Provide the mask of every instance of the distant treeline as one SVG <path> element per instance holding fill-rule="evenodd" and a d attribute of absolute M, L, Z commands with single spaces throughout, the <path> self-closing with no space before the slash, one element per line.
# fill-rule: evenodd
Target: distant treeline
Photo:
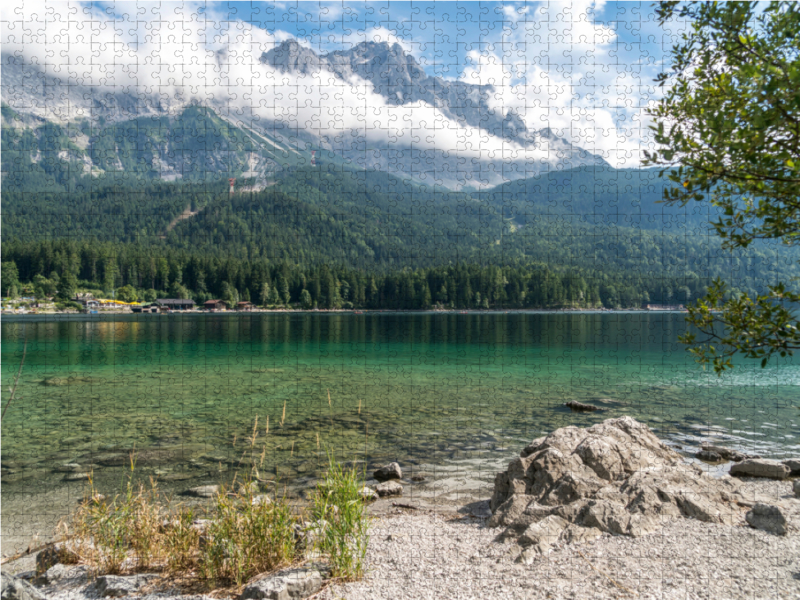
<path fill-rule="evenodd" d="M 56 295 L 66 301 L 79 289 L 94 289 L 126 301 L 150 301 L 162 297 L 191 298 L 198 303 L 217 298 L 231 304 L 244 300 L 263 306 L 291 306 L 314 308 L 426 309 L 438 306 L 461 309 L 476 308 L 639 307 L 648 302 L 669 303 L 686 302 L 703 293 L 708 282 L 691 273 L 681 278 L 668 278 L 611 270 L 600 273 L 590 269 L 553 267 L 540 263 L 519 263 L 504 265 L 457 264 L 379 272 L 325 264 L 301 265 L 258 259 L 219 258 L 210 253 L 197 253 L 133 244 L 65 240 L 26 242 L 13 241 L 3 242 L 2 294 L 12 296 L 27 293 L 41 297 Z"/>

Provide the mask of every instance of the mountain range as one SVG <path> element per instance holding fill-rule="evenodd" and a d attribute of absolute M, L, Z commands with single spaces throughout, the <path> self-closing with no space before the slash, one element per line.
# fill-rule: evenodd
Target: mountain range
<path fill-rule="evenodd" d="M 384 171 L 422 183 L 455 189 L 487 187 L 553 170 L 587 166 L 607 166 L 604 160 L 556 135 L 551 129 L 530 130 L 516 112 L 493 106 L 493 87 L 428 76 L 418 61 L 398 44 L 363 42 L 350 49 L 321 55 L 291 39 L 260 55 L 261 72 L 252 74 L 261 84 L 248 100 L 231 87 L 230 96 L 212 94 L 160 93 L 151 89 L 87 83 L 89 78 L 80 74 L 80 64 L 48 69 L 10 53 L 2 56 L 2 166 L 5 185 L 45 187 L 62 185 L 88 174 L 152 179 L 202 181 L 244 176 L 254 189 L 264 189 L 280 171 L 310 164 L 313 149 L 319 160 L 353 168 Z M 404 140 L 380 130 L 386 123 L 372 120 L 370 104 L 358 108 L 358 98 L 379 97 L 389 119 L 406 118 L 415 111 L 435 115 L 437 122 L 423 121 L 428 129 L 412 130 Z M 308 99 L 298 91 L 309 85 L 326 85 L 348 97 L 342 105 L 358 113 L 359 129 L 335 126 L 340 115 L 322 99 Z M 223 70 L 229 58 L 219 52 L 214 57 Z M 352 89 L 361 89 L 364 94 L 350 97 Z M 313 118 L 303 112 L 311 104 Z M 287 99 L 287 89 L 297 91 Z"/>

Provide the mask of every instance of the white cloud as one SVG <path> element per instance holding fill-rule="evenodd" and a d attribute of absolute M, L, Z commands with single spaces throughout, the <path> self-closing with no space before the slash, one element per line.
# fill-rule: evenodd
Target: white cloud
<path fill-rule="evenodd" d="M 22 37 L 14 35 L 21 29 L 10 26 L 4 29 L 4 51 L 20 53 L 45 68 L 48 73 L 88 85 L 157 95 L 177 111 L 192 98 L 210 102 L 224 97 L 224 107 L 235 115 L 251 112 L 258 119 L 279 119 L 292 125 L 315 130 L 318 134 L 333 137 L 347 131 L 378 144 L 394 142 L 424 149 L 456 150 L 465 156 L 483 159 L 519 158 L 544 159 L 548 152 L 541 150 L 527 150 L 480 130 L 448 120 L 438 109 L 424 103 L 394 106 L 373 91 L 372 84 L 356 77 L 346 84 L 327 71 L 309 75 L 296 75 L 277 72 L 258 62 L 261 54 L 289 36 L 283 31 L 270 32 L 248 23 L 196 16 L 194 5 L 139 5 L 144 14 L 118 17 L 74 3 L 34 5 L 26 1 L 2 16 L 9 23 L 16 10 L 24 24 Z M 351 39 L 396 42 L 409 49 L 408 44 L 383 27 L 373 27 Z"/>
<path fill-rule="evenodd" d="M 223 103 L 233 113 L 252 111 L 257 118 L 286 120 L 331 137 L 349 131 L 374 142 L 395 141 L 421 148 L 455 149 L 466 156 L 484 159 L 514 158 L 547 159 L 549 148 L 531 150 L 447 119 L 439 110 L 424 103 L 400 106 L 389 105 L 373 91 L 371 84 L 357 78 L 345 84 L 327 72 L 301 77 L 271 71 L 259 62 L 260 55 L 293 35 L 279 29 L 272 32 L 215 11 L 211 4 L 206 14 L 198 14 L 198 4 L 170 3 L 154 4 L 116 5 L 117 13 L 73 2 L 20 1 L 2 6 L 3 52 L 19 53 L 53 74 L 76 83 L 156 95 L 178 110 L 190 98 Z M 530 129 L 552 128 L 557 134 L 590 151 L 600 153 L 615 166 L 638 165 L 638 148 L 645 136 L 641 106 L 630 105 L 641 83 L 635 71 L 608 69 L 617 34 L 611 28 L 590 19 L 592 2 L 576 1 L 570 4 L 505 7 L 504 12 L 515 19 L 515 28 L 505 28 L 484 52 L 472 51 L 466 56 L 470 60 L 461 77 L 465 82 L 495 85 L 494 108 L 517 111 Z M 365 40 L 398 43 L 409 53 L 414 46 L 385 27 L 379 25 L 353 30 L 340 39 L 345 47 Z M 330 19 L 333 8 L 344 6 L 331 4 L 321 11 Z M 298 40 L 309 48 L 308 40 Z"/>
<path fill-rule="evenodd" d="M 644 110 L 648 100 L 640 65 L 619 64 L 620 41 L 614 28 L 595 20 L 594 15 L 602 11 L 604 3 L 585 0 L 558 3 L 545 2 L 527 6 L 505 5 L 499 11 L 509 24 L 493 38 L 485 39 L 489 51 L 471 51 L 466 56 L 468 63 L 459 78 L 465 82 L 494 85 L 493 108 L 504 112 L 513 110 L 520 115 L 530 129 L 552 128 L 558 135 L 587 150 L 601 155 L 615 167 L 638 166 L 642 157 L 640 150 L 650 144 L 650 136 L 646 126 Z"/>

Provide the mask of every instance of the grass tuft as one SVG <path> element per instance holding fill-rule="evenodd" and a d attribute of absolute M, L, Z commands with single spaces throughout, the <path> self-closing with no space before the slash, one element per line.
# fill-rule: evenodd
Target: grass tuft
<path fill-rule="evenodd" d="M 90 478 L 91 492 L 90 498 L 80 506 L 73 522 L 74 531 L 82 542 L 81 553 L 92 567 L 105 573 L 120 573 L 126 560 L 130 561 L 127 566 L 128 570 L 147 569 L 160 558 L 160 528 L 164 513 L 155 481 L 151 480 L 149 490 L 142 483 L 135 487 L 133 480 L 134 462 L 132 458 L 131 469 L 124 492 L 113 497 L 110 501 L 96 491 Z"/>
<path fill-rule="evenodd" d="M 167 569 L 171 572 L 176 573 L 193 568 L 196 564 L 198 557 L 201 529 L 195 521 L 195 513 L 191 508 L 180 509 L 164 530 L 163 545 L 166 557 Z"/>
<path fill-rule="evenodd" d="M 295 525 L 298 520 L 285 498 L 268 501 L 256 501 L 253 485 L 242 485 L 239 492 L 230 494 L 223 490 L 217 495 L 207 531 L 207 540 L 202 551 L 201 568 L 206 577 L 218 582 L 232 582 L 239 586 L 254 575 L 293 563 L 295 556 Z"/>
<path fill-rule="evenodd" d="M 328 555 L 331 562 L 332 576 L 345 580 L 355 580 L 363 577 L 365 566 L 365 557 L 369 539 L 369 518 L 366 512 L 366 506 L 360 492 L 364 485 L 364 473 L 358 471 L 355 466 L 346 469 L 329 453 L 329 466 L 325 479 L 318 484 L 313 499 L 314 504 L 312 511 L 314 522 L 311 526 L 317 531 L 317 546 L 320 551 Z"/>

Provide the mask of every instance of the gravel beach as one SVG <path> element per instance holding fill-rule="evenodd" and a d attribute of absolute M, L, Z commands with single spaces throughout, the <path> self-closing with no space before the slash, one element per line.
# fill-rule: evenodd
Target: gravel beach
<path fill-rule="evenodd" d="M 679 518 L 667 523 L 660 532 L 635 538 L 605 534 L 591 544 L 565 545 L 527 565 L 514 563 L 519 547 L 492 542 L 500 529 L 486 528 L 483 520 L 430 514 L 389 516 L 374 523 L 368 555 L 370 571 L 365 581 L 327 588 L 318 598 L 358 600 L 377 599 L 543 599 L 547 598 L 604 599 L 635 597 L 645 599 L 753 599 L 800 598 L 800 535 L 797 530 L 781 537 L 748 527 L 742 510 L 741 522 L 732 527 Z M 747 479 L 744 484 L 748 494 L 766 496 L 787 509 L 796 525 L 800 520 L 800 500 L 792 495 L 791 482 Z"/>
<path fill-rule="evenodd" d="M 590 543 L 561 545 L 527 565 L 514 562 L 520 547 L 493 541 L 502 529 L 486 527 L 486 519 L 450 511 L 410 511 L 398 508 L 373 520 L 368 555 L 368 575 L 360 582 L 329 586 L 313 597 L 322 600 L 347 600 L 499 599 L 610 599 L 614 598 L 669 599 L 800 599 L 800 500 L 793 495 L 791 481 L 742 479 L 745 493 L 783 507 L 795 528 L 782 537 L 748 527 L 743 508 L 740 521 L 733 526 L 706 523 L 681 517 L 668 522 L 659 532 L 636 538 L 606 534 Z M 98 597 L 85 578 L 64 579 L 41 590 L 51 600 L 81 600 Z M 180 596 L 168 591 L 129 598 L 203 600 L 212 596 Z M 216 592 L 215 598 L 227 597 Z"/>

